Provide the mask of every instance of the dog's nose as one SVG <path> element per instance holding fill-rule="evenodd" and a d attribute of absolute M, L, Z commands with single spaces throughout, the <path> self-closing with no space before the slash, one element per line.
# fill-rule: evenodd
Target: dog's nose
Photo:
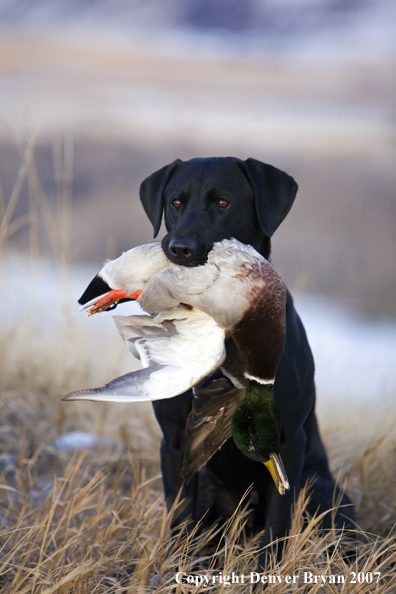
<path fill-rule="evenodd" d="M 196 254 L 197 249 L 197 245 L 196 241 L 192 238 L 188 237 L 182 238 L 178 237 L 174 237 L 169 244 L 169 251 L 175 259 L 182 263 L 190 261 Z"/>

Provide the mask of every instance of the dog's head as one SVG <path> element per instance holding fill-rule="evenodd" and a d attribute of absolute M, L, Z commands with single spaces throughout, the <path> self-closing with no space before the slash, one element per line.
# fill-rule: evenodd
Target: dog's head
<path fill-rule="evenodd" d="M 205 263 L 208 253 L 216 241 L 233 237 L 242 242 L 251 245 L 268 259 L 270 251 L 270 238 L 290 210 L 297 191 L 297 185 L 293 178 L 284 172 L 272 166 L 250 158 L 245 161 L 234 157 L 194 159 L 186 162 L 177 160 L 154 173 L 143 181 L 140 188 L 140 199 L 154 229 L 154 237 L 158 234 L 164 211 L 167 234 L 162 241 L 162 246 L 165 253 L 172 262 L 186 266 L 195 266 Z"/>

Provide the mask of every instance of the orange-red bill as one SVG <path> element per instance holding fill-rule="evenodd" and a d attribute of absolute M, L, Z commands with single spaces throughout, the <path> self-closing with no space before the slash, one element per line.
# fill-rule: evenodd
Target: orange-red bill
<path fill-rule="evenodd" d="M 113 305 L 118 304 L 121 299 L 136 300 L 140 295 L 143 291 L 137 291 L 130 295 L 128 295 L 125 291 L 119 290 L 112 290 L 99 300 L 93 307 L 88 310 L 88 315 L 90 316 L 96 313 L 99 313 L 106 310 Z"/>

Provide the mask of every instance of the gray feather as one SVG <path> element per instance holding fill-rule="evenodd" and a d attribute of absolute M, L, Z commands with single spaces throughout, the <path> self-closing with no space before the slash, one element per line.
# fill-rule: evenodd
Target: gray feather
<path fill-rule="evenodd" d="M 203 382 L 205 387 L 195 386 L 193 390 L 195 397 L 192 402 L 192 409 L 188 417 L 186 427 L 186 446 L 182 466 L 182 478 L 187 483 L 191 480 L 192 476 L 202 468 L 225 442 L 231 437 L 231 418 L 237 407 L 244 397 L 245 389 L 238 389 L 225 377 L 213 380 L 208 386 Z"/>
<path fill-rule="evenodd" d="M 151 374 L 164 368 L 166 366 L 158 365 L 128 373 L 111 381 L 103 387 L 87 390 L 75 391 L 68 394 L 61 399 L 70 401 L 74 400 L 80 400 L 110 402 L 127 402 L 148 401 L 152 400 L 145 389 L 144 385 L 150 378 Z"/>

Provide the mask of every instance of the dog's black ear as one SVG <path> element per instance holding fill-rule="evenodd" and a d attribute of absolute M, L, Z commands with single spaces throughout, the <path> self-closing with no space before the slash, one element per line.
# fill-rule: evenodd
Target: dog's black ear
<path fill-rule="evenodd" d="M 177 160 L 155 172 L 148 177 L 141 183 L 139 193 L 141 202 L 148 217 L 154 229 L 154 238 L 156 237 L 160 229 L 164 205 L 163 200 L 163 192 L 170 178 L 174 171 L 177 164 L 182 162 L 179 158 Z"/>
<path fill-rule="evenodd" d="M 270 238 L 288 213 L 294 201 L 298 189 L 298 185 L 293 178 L 284 172 L 270 165 L 261 162 L 252 158 L 248 158 L 245 162 L 248 177 L 255 191 L 256 210 L 260 227 Z"/>

